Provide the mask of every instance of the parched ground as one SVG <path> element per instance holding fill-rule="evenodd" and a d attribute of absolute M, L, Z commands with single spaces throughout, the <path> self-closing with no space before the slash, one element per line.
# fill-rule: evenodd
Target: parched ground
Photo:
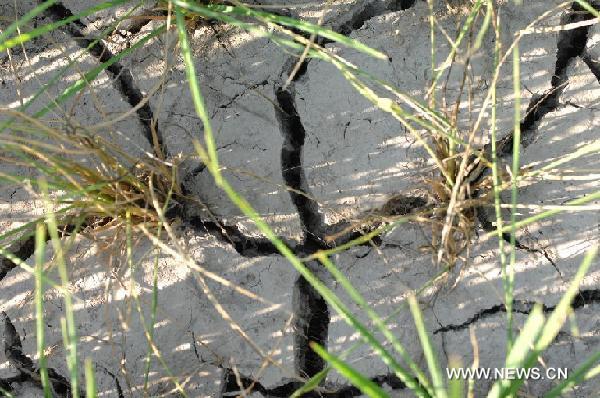
<path fill-rule="evenodd" d="M 159 36 L 100 75 L 89 88 L 44 118 L 88 127 L 130 112 L 126 118 L 97 132 L 138 157 L 153 151 L 148 139 L 154 119 L 164 152 L 171 158 L 182 157 L 181 178 L 184 191 L 205 205 L 183 204 L 173 226 L 192 259 L 187 262 L 163 252 L 158 255 L 158 308 L 154 341 L 168 370 L 155 357 L 150 363 L 148 396 L 175 395 L 175 378 L 192 398 L 237 396 L 241 386 L 251 387 L 251 397 L 286 397 L 324 365 L 307 346 L 310 340 L 319 341 L 336 355 L 355 347 L 346 360 L 396 397 L 411 396 L 410 392 L 259 232 L 222 193 L 193 152 L 192 139 L 202 135 L 203 125 L 196 116 L 174 34 Z M 386 208 L 402 215 L 425 205 L 423 181 L 434 174 L 434 164 L 400 123 L 368 102 L 329 64 L 314 59 L 304 63 L 289 86 L 284 85 L 297 60 L 270 41 L 221 24 L 200 23 L 190 31 L 198 78 L 205 95 L 225 175 L 300 257 L 330 246 L 326 236 L 345 230 L 352 221 Z M 142 397 L 148 345 L 144 329 L 150 315 L 155 255 L 153 244 L 142 236 L 135 237 L 134 270 L 126 266 L 124 231 L 89 231 L 70 240 L 68 260 L 78 330 L 80 358 L 92 358 L 101 397 Z M 526 35 L 521 41 L 522 165 L 543 165 L 600 139 L 600 29 L 586 24 L 574 29 Z M 502 367 L 505 355 L 505 311 L 497 241 L 488 237 L 485 216 L 474 229 L 468 265 L 455 268 L 446 280 L 424 291 L 419 298 L 443 368 L 455 357 L 468 367 L 477 356 L 480 367 Z M 416 98 L 424 98 L 431 75 L 428 6 L 423 0 L 367 0 L 319 2 L 300 0 L 277 12 L 321 22 L 388 55 L 388 60 L 377 60 L 334 43 L 321 44 Z M 0 106 L 17 109 L 73 59 L 76 63 L 26 111 L 32 114 L 88 70 L 136 42 L 160 22 L 140 19 L 130 20 L 88 54 L 82 50 L 126 8 L 117 8 L 69 25 L 1 55 Z M 394 228 L 371 245 L 357 246 L 332 258 L 378 313 L 390 317 L 389 326 L 419 365 L 426 367 L 410 313 L 403 305 L 408 293 L 423 286 L 441 271 L 422 248 L 431 243 L 430 230 L 413 223 Z M 514 316 L 517 329 L 538 301 L 549 314 L 565 291 L 587 250 L 600 242 L 600 212 L 580 211 L 560 214 L 522 229 L 518 236 Z M 0 354 L 0 386 L 9 386 L 17 396 L 41 396 L 37 375 L 33 276 L 4 258 L 0 270 L 0 309 L 3 313 L 4 350 Z M 591 353 L 600 350 L 600 263 L 594 262 L 573 303 L 574 316 L 543 356 L 540 366 L 574 368 Z M 599 153 L 593 153 L 566 164 L 552 177 L 530 179 L 519 191 L 520 204 L 559 205 L 598 191 Z M 493 71 L 493 36 L 487 35 L 468 72 L 469 99 L 459 106 L 458 125 L 466 129 L 472 124 L 487 94 Z M 64 303 L 59 291 L 46 291 L 45 317 L 49 364 L 56 393 L 65 397 L 66 365 L 60 325 Z M 26 186 L 0 185 L 0 234 L 41 213 L 42 205 Z M 510 1 L 499 2 L 503 43 L 560 1 L 532 0 L 523 8 Z M 498 85 L 498 124 L 501 137 L 511 137 L 514 107 L 512 71 L 508 61 Z M 445 33 L 454 38 L 464 14 L 463 1 L 447 1 L 436 6 L 436 16 Z M 57 3 L 34 21 L 36 26 L 65 18 L 90 6 L 86 1 L 71 0 Z M 343 377 L 331 372 L 320 396 L 335 397 L 361 396 Z M 568 5 L 541 22 L 540 26 L 556 26 L 591 19 Z M 35 1 L 10 2 L 0 1 L 0 12 L 10 20 L 36 6 Z M 551 380 L 529 380 L 523 393 L 539 397 L 557 383 Z M 459 95 L 463 71 L 456 67 L 448 78 L 446 96 L 450 101 Z M 350 299 L 317 262 L 307 265 L 349 304 Z M 576 387 L 572 397 L 594 397 L 600 389 L 597 379 Z M 32 240 L 13 243 L 12 252 L 31 265 Z M 441 29 L 437 31 L 438 60 L 445 59 L 451 48 Z M 0 172 L 35 177 L 37 171 L 0 163 Z M 477 381 L 477 396 L 482 396 L 494 381 Z M 490 142 L 483 133 L 475 138 L 480 147 Z M 367 316 L 351 305 L 360 320 L 369 323 Z M 342 233 L 337 245 L 356 235 Z M 521 209 L 520 217 L 531 215 L 536 209 Z M 131 111 L 146 96 L 151 97 L 145 105 Z M 152 3 L 137 14 L 152 14 Z M 568 178 L 574 171 L 587 177 L 583 179 Z M 489 126 L 485 114 L 482 131 Z M 508 152 L 502 161 L 511 164 Z M 502 200 L 510 204 L 510 192 Z"/>

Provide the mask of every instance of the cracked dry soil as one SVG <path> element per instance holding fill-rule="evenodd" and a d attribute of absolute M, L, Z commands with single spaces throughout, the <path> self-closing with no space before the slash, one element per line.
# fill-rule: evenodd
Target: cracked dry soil
<path fill-rule="evenodd" d="M 220 157 L 235 188 L 245 195 L 299 257 L 345 243 L 359 234 L 337 234 L 363 213 L 390 205 L 389 199 L 415 188 L 431 168 L 423 152 L 389 115 L 376 111 L 329 66 L 318 60 L 305 60 L 290 85 L 283 85 L 297 61 L 269 42 L 218 24 L 197 26 L 192 38 L 198 63 L 198 73 L 215 126 Z M 224 201 L 204 166 L 191 158 L 183 166 L 182 192 L 200 199 L 211 212 L 183 199 L 170 213 L 196 264 L 230 282 L 228 286 L 211 279 L 205 284 L 244 333 L 235 330 L 215 309 L 196 273 L 166 255 L 159 257 L 159 309 L 154 341 L 190 396 L 222 397 L 239 395 L 243 387 L 251 397 L 286 397 L 326 365 L 308 346 L 309 341 L 317 341 L 338 354 L 355 344 L 357 336 L 236 208 Z M 574 151 L 579 145 L 598 140 L 600 32 L 595 24 L 574 29 L 522 39 L 522 155 L 524 164 L 545 161 Z M 191 136 L 202 132 L 188 93 L 180 58 L 157 56 L 170 41 L 166 36 L 152 41 L 132 56 L 110 66 L 91 91 L 72 101 L 68 117 L 83 123 L 98 122 L 99 110 L 122 113 L 143 102 L 131 115 L 105 134 L 132 153 L 153 152 L 152 130 L 164 155 L 189 154 Z M 76 307 L 81 358 L 92 357 L 102 396 L 142 396 L 147 346 L 141 318 L 130 311 L 128 268 L 108 232 L 91 239 L 79 235 L 68 258 L 74 294 L 80 299 Z M 496 243 L 483 237 L 492 227 L 491 216 L 482 209 L 469 265 L 439 289 L 426 290 L 422 296 L 426 322 L 444 366 L 451 355 L 470 365 L 474 355 L 468 332 L 473 330 L 479 342 L 480 367 L 502 366 L 504 354 L 502 287 Z M 429 78 L 428 6 L 420 0 L 359 0 L 326 8 L 313 5 L 277 10 L 283 14 L 311 18 L 323 17 L 326 26 L 357 39 L 389 55 L 387 62 L 373 60 L 324 40 L 319 41 L 374 74 L 383 77 L 414 96 L 422 97 Z M 409 291 L 420 287 L 438 272 L 419 248 L 428 243 L 427 233 L 419 225 L 405 224 L 376 240 L 336 255 L 334 260 L 381 316 L 396 313 L 389 326 L 420 365 L 425 364 L 408 311 L 395 312 Z M 553 310 L 586 249 L 599 243 L 600 215 L 587 213 L 562 214 L 551 221 L 531 225 L 519 234 L 514 314 L 519 327 L 537 301 L 547 313 Z M 118 40 L 93 43 L 93 36 L 112 21 L 112 15 L 73 21 L 47 39 L 35 39 L 22 50 L 2 59 L 2 107 L 13 107 L 30 94 L 77 50 L 89 48 L 81 63 L 92 68 L 125 48 Z M 21 396 L 40 396 L 30 275 L 7 258 L 1 258 L 0 277 L 4 348 L 0 360 L 0 387 Z M 600 345 L 600 268 L 594 264 L 573 304 L 578 333 L 565 328 L 544 356 L 545 365 L 573 368 Z M 45 295 L 49 371 L 56 396 L 70 396 L 60 328 L 63 300 L 50 290 Z M 519 190 L 523 204 L 560 204 L 598 190 L 598 181 L 583 184 L 551 179 L 535 181 Z M 363 345 L 347 356 L 350 363 L 393 396 L 410 396 L 403 383 Z M 36 213 L 36 203 L 22 187 L 0 187 L 1 233 Z M 507 3 L 500 7 L 505 41 L 558 1 L 531 1 L 526 10 Z M 509 162 L 512 145 L 512 83 L 510 78 L 499 82 L 499 155 Z M 153 277 L 150 241 L 136 240 L 136 273 L 142 309 L 149 312 Z M 491 37 L 487 37 L 483 56 L 471 60 L 472 109 L 480 107 L 491 75 Z M 305 396 L 340 397 L 360 396 L 360 391 L 332 372 L 319 390 Z M 172 382 L 156 360 L 150 364 L 149 396 L 174 395 Z M 80 11 L 86 3 L 77 0 L 58 2 L 36 20 L 38 24 L 61 20 Z M 573 5 L 549 19 L 549 26 L 590 20 L 592 16 Z M 137 19 L 118 33 L 127 43 L 152 26 L 154 20 Z M 435 14 L 450 35 L 456 34 L 457 15 L 440 6 Z M 23 261 L 31 262 L 33 239 L 12 243 L 11 252 Z M 306 265 L 343 298 L 342 290 L 315 261 Z M 538 397 L 554 385 L 542 379 L 526 384 L 527 393 Z M 25 14 L 35 3 L 23 2 L 16 7 L 2 4 L 3 15 Z M 574 396 L 593 396 L 600 384 L 592 380 L 575 389 Z M 598 153 L 571 166 L 598 169 Z M 458 76 L 450 74 L 447 91 L 451 97 L 459 92 Z M 163 95 L 144 96 L 163 78 Z M 426 205 L 420 197 L 409 198 L 410 211 Z M 440 60 L 450 51 L 439 32 Z M 466 125 L 472 121 L 466 109 L 457 122 Z M 476 388 L 481 395 L 492 383 L 483 381 Z M 236 286 L 261 298 L 254 299 L 231 287 Z M 21 169 L 22 176 L 32 176 L 32 170 Z M 65 237 L 75 227 L 64 226 Z"/>

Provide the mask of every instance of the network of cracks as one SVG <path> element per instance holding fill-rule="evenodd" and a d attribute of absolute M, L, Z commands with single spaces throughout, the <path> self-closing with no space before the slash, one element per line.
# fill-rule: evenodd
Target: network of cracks
<path fill-rule="evenodd" d="M 310 194 L 302 162 L 306 132 L 296 109 L 294 83 L 305 77 L 309 60 L 305 60 L 295 75 L 291 84 L 275 84 L 275 111 L 283 139 L 281 151 L 281 173 L 299 217 L 304 233 L 303 243 L 287 242 L 296 254 L 303 257 L 321 249 L 327 249 L 347 242 L 359 236 L 357 232 L 342 234 L 333 242 L 324 240 L 326 235 L 349 229 L 346 221 L 332 226 L 325 223 L 318 204 Z M 326 363 L 308 347 L 311 340 L 326 347 L 331 317 L 327 303 L 301 275 L 294 281 L 294 367 L 299 376 L 310 377 L 323 370 Z M 599 80 L 600 70 L 585 51 L 590 26 L 585 25 L 571 30 L 561 31 L 558 38 L 555 69 L 551 82 L 552 89 L 545 94 L 532 96 L 525 118 L 521 121 L 521 140 L 525 143 L 543 117 L 557 108 L 559 98 L 568 80 L 567 67 L 577 57 L 581 58 Z M 243 257 L 255 257 L 281 255 L 268 239 L 246 236 L 235 226 L 227 226 L 217 220 L 205 220 L 198 216 L 189 216 L 184 201 L 173 213 L 183 216 L 187 226 L 201 234 L 209 234 L 230 245 Z M 12 392 L 14 383 L 30 382 L 39 384 L 39 371 L 33 360 L 23 353 L 21 339 L 8 314 L 2 313 L 4 324 L 5 355 L 12 367 L 18 371 L 16 376 L 0 380 L 0 388 Z M 303 384 L 298 381 L 286 381 L 274 387 L 267 388 L 261 382 L 245 375 L 235 375 L 232 369 L 223 369 L 222 396 L 235 396 L 243 389 L 259 393 L 266 397 L 288 397 Z M 329 27 L 340 33 L 349 34 L 377 15 L 412 7 L 417 0 L 368 1 L 341 24 Z M 143 100 L 143 94 L 136 85 L 130 70 L 117 61 L 106 69 L 115 87 L 133 108 Z M 87 48 L 98 62 L 105 62 L 113 56 L 102 41 L 94 42 L 83 33 L 86 27 L 84 23 L 76 19 L 63 27 L 81 48 Z M 502 303 L 481 310 L 462 323 L 439 326 L 432 334 L 441 334 L 465 329 L 483 319 L 507 311 Z M 337 398 L 358 396 L 362 393 L 354 386 L 341 386 L 333 390 L 308 393 L 304 396 Z M 154 116 L 151 104 L 147 102 L 136 110 L 146 138 L 152 143 L 152 121 Z M 49 369 L 49 377 L 55 393 L 63 398 L 71 395 L 69 381 L 54 369 Z M 24 261 L 33 255 L 35 241 L 33 237 L 14 243 L 12 254 Z M 581 290 L 571 306 L 576 309 L 593 302 L 600 303 L 600 290 Z M 404 383 L 393 374 L 381 374 L 370 379 L 377 384 L 393 390 L 405 389 Z M 58 1 L 46 10 L 47 16 L 55 21 L 73 17 L 73 13 Z M 594 18 L 574 2 L 565 18 L 565 23 L 580 22 Z M 510 133 L 498 142 L 499 156 L 509 156 L 513 138 Z M 514 313 L 529 314 L 534 306 L 533 302 L 516 300 L 512 309 Z M 0 264 L 0 280 L 17 265 L 7 258 L 2 258 Z M 290 57 L 280 75 L 288 77 L 296 65 L 297 58 Z M 426 203 L 415 197 L 406 212 L 419 210 Z M 138 31 L 151 20 L 137 19 L 128 29 Z M 105 368 L 114 380 L 119 398 L 124 396 L 119 379 Z M 164 154 L 169 154 L 159 129 L 156 133 Z M 483 218 L 480 225 L 485 229 L 491 229 L 491 223 Z M 318 263 L 307 263 L 308 268 L 318 272 Z M 73 232 L 74 226 L 62 226 L 65 233 Z M 544 312 L 552 312 L 553 307 L 543 306 Z M 377 245 L 381 242 L 375 238 L 369 245 Z M 519 243 L 520 249 L 531 250 Z M 292 14 L 286 10 L 279 10 L 287 15 Z M 325 40 L 319 39 L 321 44 L 327 44 Z"/>

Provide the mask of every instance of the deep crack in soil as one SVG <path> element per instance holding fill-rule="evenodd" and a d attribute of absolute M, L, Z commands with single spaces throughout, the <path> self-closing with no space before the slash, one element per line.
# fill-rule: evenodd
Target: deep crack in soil
<path fill-rule="evenodd" d="M 117 61 L 105 68 L 107 72 L 113 80 L 115 86 L 118 91 L 129 104 L 134 107 L 144 100 L 144 96 L 135 83 L 133 76 L 130 70 Z M 83 32 L 87 26 L 77 18 L 63 28 L 74 40 L 80 48 L 85 49 L 101 63 L 107 62 L 114 56 L 100 39 L 93 45 L 94 39 L 87 38 Z M 148 101 L 135 111 L 143 128 L 143 132 L 145 137 L 153 149 L 154 147 L 153 130 L 156 134 L 157 140 L 157 145 L 165 156 L 169 153 L 164 145 L 162 134 L 155 122 L 152 109 Z M 57 2 L 51 6 L 45 11 L 46 15 L 55 22 L 63 20 L 67 18 L 73 17 L 73 13 L 61 3 Z"/>
<path fill-rule="evenodd" d="M 14 369 L 18 371 L 18 376 L 5 379 L 1 379 L 0 384 L 6 391 L 13 392 L 12 383 L 17 382 L 30 382 L 41 388 L 42 387 L 39 367 L 34 366 L 33 360 L 24 354 L 20 337 L 14 325 L 6 313 L 1 313 L 4 323 L 4 352 L 9 363 Z M 71 396 L 71 386 L 69 380 L 61 375 L 54 368 L 47 368 L 48 378 L 51 384 L 51 388 L 58 397 L 66 398 Z"/>
<path fill-rule="evenodd" d="M 258 392 L 266 397 L 288 398 L 297 390 L 305 384 L 299 381 L 290 381 L 274 387 L 268 388 L 264 387 L 260 382 L 248 377 L 239 375 L 240 383 L 232 370 L 226 369 L 224 373 L 222 395 L 224 397 L 234 397 L 239 396 L 240 389 L 245 389 L 251 392 Z M 301 395 L 305 398 L 346 398 L 355 397 L 363 395 L 361 391 L 355 386 L 341 386 L 334 388 L 329 388 L 325 391 L 314 391 Z M 369 379 L 380 387 L 386 385 L 393 390 L 400 390 L 405 388 L 404 383 L 396 376 L 391 374 L 375 376 Z"/>
<path fill-rule="evenodd" d="M 469 326 L 499 313 L 506 313 L 506 308 L 504 304 L 498 304 L 491 307 L 481 310 L 464 322 L 457 324 L 452 324 L 443 326 L 433 331 L 433 334 L 452 332 L 467 329 Z M 576 309 L 583 308 L 586 304 L 600 303 L 600 290 L 588 290 L 579 291 L 571 304 L 571 308 Z M 519 300 L 514 300 L 512 312 L 515 313 L 528 315 L 537 303 L 533 301 Z M 544 313 L 551 313 L 557 306 L 548 306 L 542 303 L 541 304 Z"/>
<path fill-rule="evenodd" d="M 290 196 L 300 218 L 305 234 L 304 243 L 295 250 L 309 252 L 328 247 L 323 240 L 324 234 L 333 227 L 325 225 L 317 203 L 310 195 L 302 162 L 302 152 L 306 134 L 295 105 L 293 85 L 285 89 L 277 87 L 275 93 L 276 101 L 275 110 L 284 140 L 281 152 L 282 177 L 290 189 Z M 316 341 L 326 347 L 330 318 L 327 304 L 303 277 L 299 276 L 294 285 L 296 322 L 294 341 L 296 368 L 299 375 L 311 376 L 323 369 L 324 363 L 308 346 L 308 341 Z M 525 117 L 521 123 L 522 145 L 527 146 L 540 120 L 559 106 L 558 99 L 568 81 L 566 70 L 570 62 L 579 55 L 600 80 L 597 66 L 584 51 L 590 27 L 585 26 L 569 31 L 561 31 L 558 40 L 556 66 L 551 89 L 543 95 L 535 95 L 531 100 Z M 279 254 L 276 248 L 267 239 L 246 237 L 235 227 L 223 227 L 216 223 L 193 219 L 185 221 L 196 229 L 213 235 L 231 244 L 241 256 L 251 257 Z M 21 341 L 10 319 L 5 314 L 5 352 L 12 366 L 21 372 L 14 378 L 0 380 L 0 387 L 9 386 L 13 382 L 34 380 L 33 362 L 22 353 Z M 352 14 L 350 18 L 333 29 L 340 33 L 347 34 L 362 27 L 366 21 L 385 12 L 406 9 L 414 5 L 415 0 L 366 1 L 365 6 Z M 118 90 L 133 108 L 145 98 L 135 84 L 131 72 L 120 64 L 116 63 L 107 68 Z M 113 56 L 101 41 L 92 46 L 93 40 L 86 38 L 82 32 L 86 27 L 81 21 L 77 20 L 64 27 L 82 49 L 90 46 L 90 53 L 100 62 L 105 62 Z M 247 388 L 253 385 L 253 390 L 266 396 L 286 397 L 304 384 L 300 382 L 290 382 L 268 389 L 259 382 L 241 375 L 242 387 Z M 506 311 L 503 303 L 480 311 L 464 322 L 440 327 L 433 334 L 460 331 L 481 320 Z M 153 114 L 151 106 L 147 103 L 136 111 L 147 140 L 152 144 Z M 571 304 L 574 309 L 580 308 L 589 303 L 600 303 L 600 290 L 582 290 Z M 310 393 L 305 397 L 350 397 L 360 395 L 360 391 L 354 387 L 343 387 L 334 392 Z M 25 260 L 33 254 L 34 247 L 33 238 L 28 238 L 13 248 L 13 253 L 19 258 Z M 74 15 L 65 6 L 58 2 L 46 11 L 55 22 Z M 565 24 L 592 19 L 591 15 L 574 4 L 570 12 L 565 18 Z M 226 395 L 240 389 L 233 371 L 225 371 L 222 393 Z M 393 389 L 404 389 L 404 384 L 394 376 L 384 375 L 371 378 L 378 385 L 388 384 Z M 512 132 L 498 142 L 499 156 L 509 156 L 513 137 Z M 528 315 L 532 309 L 535 302 L 515 300 L 513 312 Z M 7 259 L 3 259 L 0 268 L 0 280 L 16 265 Z M 52 384 L 57 383 L 55 389 L 68 388 L 65 378 L 57 374 Z M 305 74 L 309 60 L 305 60 L 293 81 L 298 81 Z M 544 312 L 550 312 L 555 308 L 543 305 Z M 137 24 L 130 29 L 137 32 L 143 25 Z M 162 138 L 160 132 L 155 130 L 162 148 Z M 287 67 L 295 64 L 296 59 L 292 58 Z M 326 44 L 325 40 L 319 40 L 319 44 Z"/>

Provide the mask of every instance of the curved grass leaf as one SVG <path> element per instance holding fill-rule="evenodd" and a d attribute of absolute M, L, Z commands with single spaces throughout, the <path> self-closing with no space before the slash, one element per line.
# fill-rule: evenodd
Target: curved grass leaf
<path fill-rule="evenodd" d="M 322 358 L 332 365 L 339 373 L 345 377 L 362 392 L 372 398 L 389 398 L 388 394 L 372 381 L 362 375 L 343 361 L 329 353 L 318 344 L 311 341 L 310 347 Z"/>
<path fill-rule="evenodd" d="M 43 25 L 28 32 L 23 33 L 2 42 L 0 42 L 0 52 L 4 51 L 43 35 L 53 31 L 60 27 L 95 13 L 102 10 L 111 8 L 129 1 L 130 0 L 116 0 L 105 2 L 89 8 L 75 15 L 73 15 L 62 20 L 52 23 Z"/>

